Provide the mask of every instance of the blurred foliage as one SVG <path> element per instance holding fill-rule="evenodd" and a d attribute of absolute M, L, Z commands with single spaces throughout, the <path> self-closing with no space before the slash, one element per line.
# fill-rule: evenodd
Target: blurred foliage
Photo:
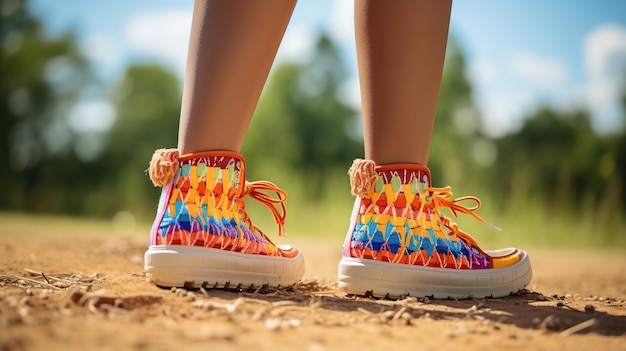
<path fill-rule="evenodd" d="M 356 126 L 357 112 L 340 99 L 340 87 L 348 75 L 335 44 L 325 35 L 321 35 L 318 39 L 312 56 L 305 63 L 286 63 L 277 67 L 270 78 L 248 133 L 246 142 L 242 151 L 249 159 L 250 165 L 263 164 L 289 172 L 307 184 L 307 197 L 314 200 L 319 200 L 330 173 L 340 167 L 343 173 L 354 158 L 363 153 L 363 141 L 350 136 L 350 129 Z M 252 177 L 263 177 L 268 175 L 254 174 L 255 167 L 250 167 Z"/>
<path fill-rule="evenodd" d="M 83 88 L 91 79 L 87 60 L 81 55 L 72 32 L 57 38 L 48 38 L 40 21 L 30 15 L 25 4 L 17 0 L 8 0 L 0 2 L 0 42 L 2 46 L 0 57 L 0 132 L 0 181 L 3 185 L 0 208 L 29 211 L 46 211 L 78 213 L 82 194 L 80 186 L 89 180 L 76 178 L 70 183 L 77 187 L 69 191 L 67 179 L 74 178 L 76 174 L 90 173 L 71 151 L 76 139 L 75 133 L 70 127 L 66 118 L 73 103 Z"/>
<path fill-rule="evenodd" d="M 560 112 L 543 106 L 533 113 L 526 121 L 518 133 L 501 138 L 496 141 L 501 156 L 496 165 L 499 175 L 494 181 L 499 191 L 505 196 L 512 196 L 512 192 L 522 193 L 535 192 L 552 195 L 545 200 L 552 209 L 569 203 L 580 204 L 585 195 L 592 196 L 594 202 L 600 200 L 608 181 L 614 174 L 614 161 L 608 140 L 598 140 L 591 127 L 589 112 L 583 111 Z M 506 155 L 516 155 L 512 158 Z M 523 154 L 517 150 L 524 150 Z M 607 160 L 611 165 L 606 165 Z"/>
<path fill-rule="evenodd" d="M 108 167 L 106 175 L 101 180 L 109 188 L 100 194 L 102 198 L 99 202 L 107 199 L 108 209 L 99 215 L 109 215 L 115 211 L 131 209 L 135 214 L 143 218 L 153 215 L 156 208 L 154 204 L 160 189 L 155 189 L 145 173 L 154 150 L 161 148 L 176 148 L 178 121 L 181 97 L 179 80 L 175 74 L 160 66 L 150 65 L 132 65 L 127 68 L 123 79 L 113 88 L 112 100 L 117 109 L 117 119 L 110 132 L 109 145 L 101 160 Z M 117 194 L 113 198 L 110 194 Z"/>
<path fill-rule="evenodd" d="M 455 38 L 451 37 L 448 43 L 440 89 L 440 92 L 429 160 L 429 166 L 434 177 L 433 181 L 435 186 L 442 186 L 446 184 L 458 184 L 469 178 L 468 173 L 474 169 L 473 161 L 468 153 L 474 142 L 480 135 L 480 117 L 473 101 L 471 84 L 467 76 L 465 58 Z"/>
<path fill-rule="evenodd" d="M 87 60 L 80 52 L 72 32 L 56 38 L 47 37 L 40 21 L 30 15 L 22 1 L 3 1 L 1 22 L 0 87 L 0 143 L 0 180 L 6 185 L 0 197 L 0 209 L 33 212 L 62 213 L 109 218 L 120 211 L 129 211 L 142 221 L 149 221 L 155 209 L 159 190 L 152 187 L 145 173 L 154 148 L 175 147 L 180 106 L 180 82 L 175 74 L 160 66 L 139 63 L 129 66 L 120 81 L 107 88 L 106 98 L 115 106 L 116 120 L 105 132 L 95 133 L 74 128 L 68 116 L 94 81 Z M 484 134 L 479 110 L 475 106 L 462 48 L 452 37 L 448 45 L 429 165 L 434 175 L 436 186 L 454 185 L 456 195 L 485 194 L 503 216 L 523 226 L 526 217 L 540 229 L 553 218 L 575 222 L 584 217 L 593 232 L 621 233 L 626 202 L 626 133 L 623 129 L 599 136 L 592 128 L 590 111 L 582 109 L 563 110 L 541 105 L 525 118 L 520 129 L 502 137 L 492 138 Z M 341 88 L 347 77 L 347 71 L 335 45 L 327 35 L 319 35 L 311 56 L 304 62 L 284 62 L 273 70 L 250 128 L 243 152 L 248 160 L 250 180 L 268 178 L 282 185 L 283 181 L 299 187 L 298 200 L 290 204 L 311 211 L 311 204 L 317 203 L 334 210 L 345 203 L 321 195 L 335 192 L 343 194 L 340 183 L 348 189 L 347 169 L 354 158 L 364 156 L 358 112 L 341 99 Z M 93 144 L 103 144 L 93 158 L 81 157 L 83 149 Z M 621 100 L 626 111 L 626 78 Z M 536 219 L 535 213 L 545 213 L 545 217 Z M 532 206 L 533 210 L 524 212 L 524 206 Z"/>

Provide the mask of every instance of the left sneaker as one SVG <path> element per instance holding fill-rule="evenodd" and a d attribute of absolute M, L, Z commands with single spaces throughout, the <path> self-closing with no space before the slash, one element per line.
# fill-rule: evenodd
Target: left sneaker
<path fill-rule="evenodd" d="M 246 165 L 242 154 L 229 151 L 208 151 L 179 155 L 176 149 L 160 149 L 155 152 L 150 167 L 150 176 L 154 184 L 163 187 L 156 217 L 151 232 L 150 245 L 145 254 L 145 269 L 151 281 L 160 286 L 173 287 L 251 288 L 264 286 L 285 287 L 298 283 L 304 273 L 304 261 L 300 250 L 290 245 L 275 245 L 265 233 L 253 223 L 246 210 L 245 199 L 250 197 L 266 205 L 273 215 L 278 225 L 278 235 L 284 235 L 285 208 L 286 192 L 267 181 L 246 182 Z"/>
<path fill-rule="evenodd" d="M 377 166 L 370 160 L 355 160 L 349 171 L 353 195 L 357 196 L 343 250 L 343 256 L 339 264 L 339 286 L 349 294 L 397 297 L 409 295 L 419 297 L 444 298 L 469 298 L 502 297 L 518 292 L 530 283 L 532 276 L 531 264 L 527 252 L 514 248 L 493 251 L 483 250 L 473 238 L 440 212 L 441 208 L 447 208 L 456 216 L 460 213 L 465 213 L 484 223 L 483 219 L 474 213 L 480 206 L 480 201 L 475 197 L 452 198 L 450 188 L 432 188 L 429 168 L 416 164 L 396 164 Z M 459 205 L 460 201 L 472 201 L 476 206 L 469 208 Z"/>

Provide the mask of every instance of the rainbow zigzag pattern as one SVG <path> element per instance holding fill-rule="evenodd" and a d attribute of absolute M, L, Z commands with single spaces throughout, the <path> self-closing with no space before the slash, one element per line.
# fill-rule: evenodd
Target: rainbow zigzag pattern
<path fill-rule="evenodd" d="M 443 268 L 468 269 L 484 269 L 493 267 L 488 255 L 458 236 L 470 236 L 459 232 L 458 228 L 440 213 L 429 197 L 430 175 L 427 168 L 394 170 L 390 169 L 379 169 L 377 182 L 370 196 L 360 198 L 360 204 L 347 254 L 353 257 L 397 263 Z"/>
<path fill-rule="evenodd" d="M 190 245 L 253 254 L 276 256 L 281 255 L 279 250 L 259 229 L 252 225 L 246 213 L 242 195 L 245 187 L 244 160 L 231 156 L 210 156 L 206 157 L 196 157 L 179 161 L 179 170 L 170 184 L 163 188 L 161 216 L 160 222 L 155 223 L 152 245 Z"/>

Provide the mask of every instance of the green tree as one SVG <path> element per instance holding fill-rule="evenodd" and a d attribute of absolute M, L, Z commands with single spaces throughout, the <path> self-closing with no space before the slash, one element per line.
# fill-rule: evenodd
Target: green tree
<path fill-rule="evenodd" d="M 251 126 L 243 151 L 255 165 L 267 164 L 284 169 L 305 182 L 309 198 L 315 200 L 320 198 L 326 181 L 339 168 L 343 174 L 354 158 L 362 154 L 362 141 L 350 137 L 349 131 L 357 112 L 339 98 L 341 84 L 347 79 L 347 73 L 336 46 L 327 35 L 321 35 L 317 41 L 314 52 L 309 61 L 302 63 L 285 63 L 276 68 L 269 80 Z"/>
<path fill-rule="evenodd" d="M 109 145 L 100 162 L 106 165 L 106 178 L 101 181 L 100 192 L 94 194 L 91 203 L 93 207 L 98 206 L 109 214 L 122 210 L 129 210 L 142 218 L 150 217 L 155 211 L 159 190 L 154 188 L 145 172 L 155 149 L 176 147 L 177 134 L 181 100 L 180 81 L 174 73 L 160 66 L 144 64 L 136 64 L 128 67 L 123 79 L 114 89 L 113 100 L 117 110 L 117 118 L 109 134 Z"/>
<path fill-rule="evenodd" d="M 623 172 L 619 161 L 624 158 L 623 132 L 616 135 L 598 135 L 593 131 L 590 113 L 585 110 L 561 111 L 547 107 L 541 107 L 528 117 L 519 131 L 496 140 L 500 153 L 495 172 L 499 176 L 491 182 L 496 191 L 501 194 L 502 205 L 506 205 L 506 198 L 525 196 L 539 196 L 551 211 L 563 213 L 571 212 L 578 213 L 585 211 L 611 212 L 616 213 L 622 210 L 624 205 Z"/>
<path fill-rule="evenodd" d="M 70 153 L 74 138 L 65 117 L 83 88 L 91 79 L 89 68 L 86 60 L 79 50 L 72 32 L 51 39 L 46 33 L 40 21 L 32 16 L 25 1 L 15 0 L 4 0 L 1 5 L 0 20 L 0 42 L 3 46 L 0 56 L 0 138 L 2 152 L 0 152 L 0 183 L 11 184 L 0 197 L 0 208 L 17 210 L 40 211 L 50 209 L 63 210 L 72 199 L 62 186 L 72 184 L 74 180 L 62 178 L 65 170 L 78 168 L 80 162 Z"/>
<path fill-rule="evenodd" d="M 475 141 L 481 136 L 480 127 L 480 115 L 475 107 L 471 82 L 468 77 L 466 60 L 461 47 L 455 37 L 450 37 L 447 48 L 439 95 L 437 111 L 430 153 L 429 164 L 437 186 L 441 186 L 445 184 L 453 184 L 457 187 L 462 187 L 477 172 L 476 165 L 473 160 L 471 151 Z"/>
<path fill-rule="evenodd" d="M 610 143 L 611 149 L 610 156 L 605 156 L 604 164 L 602 164 L 604 173 L 611 176 L 615 179 L 614 184 L 611 184 L 613 192 L 620 193 L 621 210 L 626 210 L 626 186 L 625 182 L 626 178 L 626 75 L 624 75 L 621 90 L 621 98 L 622 128 L 613 137 Z"/>
<path fill-rule="evenodd" d="M 572 177 L 575 158 L 582 152 L 575 149 L 579 147 L 596 155 L 597 151 L 591 151 L 595 138 L 590 126 L 588 113 L 580 111 L 566 115 L 562 112 L 549 108 L 540 108 L 526 119 L 522 127 L 518 132 L 502 138 L 497 141 L 500 154 L 497 165 L 503 193 L 505 198 L 513 192 L 544 194 L 555 195 L 555 189 L 568 193 L 573 185 Z M 587 156 L 580 164 L 584 166 L 592 157 Z M 585 144 L 580 147 L 579 141 Z"/>

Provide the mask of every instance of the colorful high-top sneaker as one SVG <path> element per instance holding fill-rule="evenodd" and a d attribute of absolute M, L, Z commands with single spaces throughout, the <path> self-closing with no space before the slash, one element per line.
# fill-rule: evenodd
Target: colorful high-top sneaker
<path fill-rule="evenodd" d="M 189 154 L 179 156 L 175 149 L 161 149 L 156 151 L 150 165 L 150 177 L 155 185 L 163 187 L 156 218 L 151 231 L 150 247 L 145 254 L 145 269 L 153 282 L 160 286 L 233 288 L 238 287 L 289 286 L 298 282 L 303 275 L 304 267 L 303 257 L 298 249 L 287 245 L 276 246 L 261 230 L 252 223 L 246 211 L 244 197 L 249 196 L 264 203 L 272 212 L 278 225 L 278 235 L 284 235 L 285 205 L 286 193 L 268 181 L 250 182 L 245 181 L 245 159 L 238 153 L 226 151 L 214 151 Z M 265 192 L 275 193 L 277 198 L 272 197 Z"/>
<path fill-rule="evenodd" d="M 339 285 L 348 293 L 360 295 L 369 294 L 380 297 L 388 296 L 395 297 L 407 295 L 419 297 L 425 296 L 433 298 L 468 298 L 503 297 L 519 291 L 529 284 L 532 274 L 529 257 L 525 251 L 513 248 L 494 251 L 482 250 L 470 235 L 462 231 L 438 210 L 446 207 L 456 216 L 460 213 L 468 214 L 485 223 L 475 212 L 481 205 L 476 197 L 451 198 L 450 188 L 432 188 L 429 168 L 415 164 L 395 164 L 376 166 L 373 161 L 356 159 L 349 171 L 353 195 L 357 196 L 343 250 L 343 256 L 339 264 Z M 460 205 L 460 201 L 472 201 L 476 206 L 469 208 Z"/>

